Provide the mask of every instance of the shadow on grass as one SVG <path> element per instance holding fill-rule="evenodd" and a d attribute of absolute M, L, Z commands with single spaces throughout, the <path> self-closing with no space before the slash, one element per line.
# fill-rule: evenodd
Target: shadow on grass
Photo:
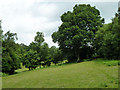
<path fill-rule="evenodd" d="M 55 68 L 67 65 L 75 64 L 79 63 L 84 62 L 92 61 L 98 64 L 104 64 L 108 66 L 115 66 L 119 64 L 120 64 L 120 61 L 118 60 L 108 60 L 101 58 L 97 58 L 99 59 L 91 59 L 93 60 L 89 59 L 84 59 L 80 61 L 82 62 L 72 62 L 60 63 L 56 65 L 52 65 L 48 67 L 49 66 L 41 67 L 42 68 L 39 67 L 35 69 L 31 70 L 31 71 L 43 69 L 52 68 L 57 67 Z M 18 69 L 20 70 L 15 70 L 17 71 L 13 74 L 11 75 L 13 75 L 25 72 L 29 72 L 29 70 L 23 69 Z M 0 73 L 0 77 L 2 74 L 2 77 L 9 76 L 8 74 L 2 73 L 1 75 Z"/>
<path fill-rule="evenodd" d="M 32 71 L 43 69 L 52 68 L 57 67 L 55 68 L 67 65 L 76 64 L 78 63 L 74 62 L 68 62 L 70 63 L 66 62 L 68 63 L 61 63 L 63 64 L 60 63 L 56 65 L 47 66 L 43 67 L 40 68 L 40 67 L 35 68 L 37 69 L 29 70 Z M 19 69 L 17 70 L 12 74 L 8 74 L 4 73 L 1 74 L 2 77 L 14 75 L 19 74 L 24 72 L 28 72 L 30 71 L 28 70 L 24 69 L 26 70 L 22 69 Z"/>

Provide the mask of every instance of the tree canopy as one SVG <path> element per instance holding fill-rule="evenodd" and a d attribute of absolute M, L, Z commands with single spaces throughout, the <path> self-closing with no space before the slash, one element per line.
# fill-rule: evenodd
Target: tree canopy
<path fill-rule="evenodd" d="M 96 53 L 102 57 L 104 58 L 111 59 L 120 59 L 120 46 L 119 48 L 120 42 L 120 33 L 119 29 L 120 31 L 120 26 L 118 20 L 118 16 L 117 16 L 112 19 L 112 23 L 106 24 L 98 30 L 95 36 L 96 40 L 95 41 Z"/>
<path fill-rule="evenodd" d="M 16 69 L 20 68 L 20 59 L 17 54 L 17 48 L 18 50 L 17 45 L 15 42 L 16 39 L 17 41 L 17 34 L 15 33 L 10 33 L 10 31 L 9 31 L 4 35 L 3 40 L 3 44 L 2 42 L 3 47 L 2 60 L 2 71 L 9 74 L 13 74 L 14 73 Z"/>
<path fill-rule="evenodd" d="M 36 68 L 49 66 L 53 64 L 57 65 L 65 60 L 68 60 L 68 62 L 79 62 L 85 59 L 89 58 L 90 60 L 93 58 L 97 57 L 109 59 L 120 59 L 120 46 L 119 48 L 120 42 L 120 25 L 119 20 L 120 22 L 120 17 L 118 13 L 116 13 L 114 18 L 113 18 L 111 23 L 105 24 L 104 23 L 104 18 L 101 17 L 100 14 L 99 10 L 92 6 L 83 4 L 78 4 L 80 5 L 76 5 L 73 7 L 73 11 L 68 11 L 61 15 L 61 19 L 62 23 L 58 28 L 58 31 L 55 32 L 51 35 L 54 43 L 58 43 L 59 47 L 59 48 L 54 47 L 56 46 L 49 47 L 49 46 L 45 41 L 43 32 L 36 32 L 34 39 L 29 45 L 21 44 L 16 43 L 16 40 L 18 40 L 17 35 L 17 33 L 12 33 L 9 31 L 4 34 L 1 25 L 1 20 L 0 23 L 0 66 L 2 69 L 3 73 L 12 74 L 14 74 L 17 69 L 21 68 L 21 64 L 30 70 L 32 70 Z M 1 62 L 2 62 L 2 66 L 1 67 Z M 2 60 L 1 59 L 2 56 Z"/>
<path fill-rule="evenodd" d="M 86 51 L 86 55 L 83 56 L 82 53 L 83 53 L 85 48 L 90 48 L 90 50 L 93 44 L 94 40 L 94 38 L 95 34 L 98 29 L 99 25 L 101 28 L 103 23 L 104 23 L 104 19 L 100 17 L 100 12 L 94 7 L 92 7 L 89 5 L 82 4 L 84 5 L 79 4 L 81 5 L 76 5 L 73 7 L 73 11 L 71 12 L 69 11 L 65 13 L 61 16 L 61 20 L 62 22 L 61 26 L 60 26 L 58 31 L 53 33 L 52 35 L 53 41 L 54 42 L 56 43 L 56 41 L 64 53 L 68 54 L 67 56 L 69 59 L 69 55 L 75 57 L 72 59 L 79 61 L 80 61 L 80 59 L 86 58 L 87 54 L 87 52 Z"/>

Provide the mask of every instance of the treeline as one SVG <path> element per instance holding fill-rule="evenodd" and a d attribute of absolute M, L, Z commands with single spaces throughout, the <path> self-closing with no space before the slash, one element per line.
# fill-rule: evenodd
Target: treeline
<path fill-rule="evenodd" d="M 116 14 L 115 18 L 112 19 L 112 23 L 102 25 L 104 26 L 100 28 L 99 29 L 96 33 L 95 37 L 95 41 L 94 45 L 95 49 L 95 54 L 96 54 L 103 58 L 110 59 L 115 59 L 120 60 L 120 23 L 118 23 L 118 15 Z"/>
<path fill-rule="evenodd" d="M 23 44 L 19 44 L 14 42 L 17 40 L 17 35 L 16 33 L 12 33 L 9 31 L 3 35 L 1 36 L 3 37 L 2 40 L 2 72 L 10 74 L 12 74 L 16 72 L 14 71 L 20 68 L 21 68 L 21 63 L 27 68 L 29 68 L 29 70 L 36 69 L 34 68 L 40 67 L 40 69 L 42 65 L 43 67 L 47 66 L 50 66 L 52 61 L 55 65 L 59 62 L 63 60 L 63 58 L 62 51 L 57 48 L 54 46 L 53 45 L 50 49 L 47 43 L 45 42 L 44 41 L 44 36 L 42 32 L 37 32 L 33 42 L 28 46 L 27 46 Z"/>
<path fill-rule="evenodd" d="M 119 15 L 116 13 L 114 18 L 113 18 L 111 23 L 107 24 L 104 24 L 104 17 L 103 19 L 100 15 L 99 9 L 98 11 L 95 7 L 91 7 L 90 5 L 75 5 L 72 12 L 69 11 L 65 13 L 61 16 L 61 19 L 62 23 L 57 32 L 54 32 L 52 35 L 53 41 L 58 43 L 60 47 L 60 48 L 66 56 L 69 62 L 80 62 L 84 59 L 90 58 L 89 59 L 97 58 L 116 59 L 120 59 L 120 25 L 118 21 L 118 19 Z"/>
<path fill-rule="evenodd" d="M 61 25 L 58 29 L 58 31 L 52 34 L 53 42 L 58 43 L 59 47 L 59 48 L 54 47 L 56 46 L 49 47 L 47 43 L 45 42 L 44 41 L 44 34 L 41 32 L 36 32 L 36 35 L 33 42 L 31 42 L 29 46 L 22 44 L 15 43 L 15 42 L 18 38 L 16 33 L 11 33 L 9 30 L 6 34 L 2 35 L 2 30 L 0 30 L 1 33 L 0 33 L 2 37 L 0 42 L 2 42 L 2 71 L 5 73 L 12 74 L 16 71 L 14 70 L 21 68 L 20 64 L 22 63 L 24 66 L 30 70 L 43 66 L 43 67 L 48 66 L 50 66 L 52 62 L 56 65 L 57 63 L 62 61 L 64 60 L 68 60 L 68 62 L 80 62 L 84 60 L 84 59 L 88 59 L 93 60 L 91 59 L 99 57 L 101 58 L 105 58 L 111 60 L 111 59 L 115 59 L 119 60 L 120 58 L 120 30 L 119 18 L 118 20 L 119 15 L 116 13 L 114 18 L 113 18 L 111 23 L 107 24 L 104 24 L 104 18 L 101 17 L 100 14 L 99 10 L 94 7 L 89 6 L 91 5 L 79 4 L 81 5 L 75 5 L 72 12 L 69 11 L 64 13 L 61 17 L 62 24 Z"/>

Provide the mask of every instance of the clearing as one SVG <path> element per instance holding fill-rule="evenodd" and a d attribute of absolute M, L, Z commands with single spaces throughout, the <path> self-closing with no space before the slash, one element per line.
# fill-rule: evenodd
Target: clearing
<path fill-rule="evenodd" d="M 3 77 L 2 79 L 3 83 L 2 84 L 3 88 L 118 88 L 118 65 L 114 66 L 108 66 L 104 64 L 97 63 L 93 61 L 86 61 L 88 62 L 84 62 L 71 64 L 64 65 L 52 67 L 42 69 L 38 69 L 31 71 L 27 71 L 20 73 Z"/>

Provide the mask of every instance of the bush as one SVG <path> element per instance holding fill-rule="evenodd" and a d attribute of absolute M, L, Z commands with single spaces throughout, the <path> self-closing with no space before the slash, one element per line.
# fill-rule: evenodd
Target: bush
<path fill-rule="evenodd" d="M 120 61 L 118 61 L 118 65 L 120 65 Z"/>
<path fill-rule="evenodd" d="M 84 63 L 86 61 L 91 61 L 91 59 L 83 59 Z"/>
<path fill-rule="evenodd" d="M 0 77 L 8 76 L 9 74 L 4 73 L 0 72 Z"/>

